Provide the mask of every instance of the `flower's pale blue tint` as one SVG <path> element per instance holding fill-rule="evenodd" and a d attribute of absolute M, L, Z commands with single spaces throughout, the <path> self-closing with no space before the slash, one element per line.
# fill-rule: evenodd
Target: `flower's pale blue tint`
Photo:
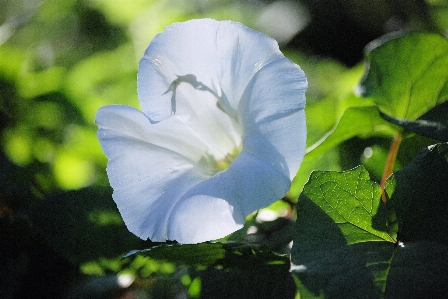
<path fill-rule="evenodd" d="M 242 227 L 246 216 L 255 210 L 266 206 L 285 195 L 304 155 L 306 133 L 304 107 L 307 82 L 303 70 L 283 56 L 274 40 L 239 23 L 202 19 L 172 24 L 153 39 L 140 62 L 138 77 L 138 93 L 143 112 L 127 106 L 113 105 L 100 108 L 95 121 L 99 127 L 98 136 L 103 149 L 109 160 L 107 170 L 110 182 L 114 190 L 113 197 L 129 230 L 143 239 L 155 241 L 175 240 L 181 243 L 195 243 L 221 238 Z M 230 164 L 224 171 L 223 164 Z"/>

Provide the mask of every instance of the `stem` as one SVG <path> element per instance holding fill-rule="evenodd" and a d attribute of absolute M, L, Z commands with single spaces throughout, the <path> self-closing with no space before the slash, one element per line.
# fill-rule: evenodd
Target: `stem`
<path fill-rule="evenodd" d="M 391 144 L 387 158 L 381 181 L 380 186 L 381 186 L 382 194 L 382 200 L 385 204 L 387 201 L 387 197 L 385 191 L 385 187 L 387 178 L 392 174 L 394 167 L 399 147 L 401 143 L 403 137 L 401 133 L 397 132 Z"/>
<path fill-rule="evenodd" d="M 287 214 L 286 216 L 285 214 L 285 218 L 290 219 L 292 218 L 294 210 L 296 206 L 296 204 L 292 202 L 292 201 L 288 195 L 287 195 L 281 199 L 281 200 L 287 204 L 288 204 L 289 208 Z"/>

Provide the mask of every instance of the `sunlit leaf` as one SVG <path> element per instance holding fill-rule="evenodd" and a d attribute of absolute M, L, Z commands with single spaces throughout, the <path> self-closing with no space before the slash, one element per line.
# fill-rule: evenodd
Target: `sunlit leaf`
<path fill-rule="evenodd" d="M 82 60 L 71 69 L 67 76 L 66 85 L 66 90 L 69 97 L 80 109 L 83 115 L 86 120 L 93 120 L 96 112 L 98 108 L 109 103 L 124 103 L 132 105 L 137 105 L 136 92 L 136 80 L 137 62 L 134 56 L 134 50 L 130 44 L 124 44 L 116 49 L 97 53 Z"/>
<path fill-rule="evenodd" d="M 339 156 L 339 152 L 337 148 L 331 148 L 323 154 L 314 156 L 314 154 L 305 155 L 304 159 L 300 167 L 298 172 L 292 182 L 291 187 L 288 193 L 289 197 L 297 199 L 301 192 L 311 173 L 315 170 L 326 170 L 341 171 L 342 169 L 340 165 Z"/>
<path fill-rule="evenodd" d="M 125 257 L 132 256 L 136 254 L 146 256 L 155 259 L 168 261 L 179 264 L 198 265 L 209 265 L 225 257 L 225 251 L 221 243 L 211 243 L 185 244 L 181 245 L 176 243 L 177 244 L 164 244 L 147 249 L 132 251 L 125 255 Z"/>
<path fill-rule="evenodd" d="M 129 257 L 135 255 L 146 256 L 154 259 L 166 261 L 178 264 L 193 266 L 208 266 L 212 265 L 233 266 L 240 266 L 254 261 L 263 263 L 278 263 L 283 264 L 289 262 L 286 256 L 274 254 L 268 247 L 253 243 L 239 242 L 206 242 L 195 244 L 177 244 L 179 243 L 157 245 L 147 249 L 139 250 L 134 250 L 126 254 L 125 257 Z"/>
<path fill-rule="evenodd" d="M 339 173 L 338 172 L 320 171 L 313 172 L 300 197 L 298 203 L 298 224 L 307 219 L 302 219 L 302 214 L 305 210 L 310 209 L 309 205 L 316 205 L 325 212 L 326 217 L 332 218 L 330 219 L 341 231 L 344 237 L 344 242 L 348 244 L 370 241 L 383 241 L 394 242 L 394 238 L 389 235 L 386 231 L 385 222 L 380 222 L 376 223 L 374 217 L 380 207 L 381 190 L 380 186 L 374 182 L 370 181 L 368 172 L 361 166 L 353 170 Z M 307 230 L 316 230 L 315 235 L 322 234 L 318 225 L 313 225 Z M 312 211 L 308 211 L 306 218 L 314 215 Z M 320 210 L 316 213 L 316 216 L 320 215 Z"/>
<path fill-rule="evenodd" d="M 23 67 L 24 60 L 26 59 L 25 50 L 21 48 L 8 45 L 2 45 L 0 48 L 0 57 L 3 59 L 0 59 L 0 72 L 1 76 L 8 79 L 12 81 L 18 80 L 20 76 L 19 77 L 21 67 Z"/>
<path fill-rule="evenodd" d="M 412 33 L 397 36 L 389 35 L 372 42 L 367 47 L 367 61 L 366 74 L 360 86 L 364 96 L 372 98 L 379 107 L 381 111 L 392 117 L 414 120 L 436 105 L 448 100 L 448 40 L 441 35 L 429 33 Z"/>
<path fill-rule="evenodd" d="M 61 188 L 69 190 L 70 189 L 78 189 L 89 186 L 93 182 L 94 172 L 95 171 L 92 163 L 83 159 L 77 155 L 74 154 L 66 150 L 61 150 L 58 154 L 54 160 L 53 167 L 53 172 L 56 180 Z"/>
<path fill-rule="evenodd" d="M 308 148 L 307 149 L 306 155 L 313 158 L 317 157 L 340 143 L 356 136 L 370 136 L 374 134 L 391 135 L 392 131 L 391 125 L 380 116 L 378 108 L 375 106 L 365 106 L 361 107 L 352 107 L 347 109 L 334 127 L 317 142 Z"/>
<path fill-rule="evenodd" d="M 366 170 L 361 166 L 353 170 L 344 172 L 325 172 L 321 171 L 313 173 L 298 201 L 298 217 L 296 225 L 296 235 L 291 253 L 292 270 L 298 277 L 297 283 L 302 298 L 331 298 L 342 295 L 352 298 L 360 297 L 364 293 L 372 294 L 379 293 L 378 287 L 374 282 L 372 275 L 365 266 L 368 260 L 372 268 L 389 258 L 394 247 L 391 235 L 387 233 L 388 228 L 385 219 L 380 220 L 376 215 L 383 214 L 383 208 L 380 204 L 381 192 L 379 185 L 371 181 Z M 372 244 L 386 251 L 380 254 L 387 257 L 378 261 L 376 256 L 366 256 L 360 244 Z M 387 274 L 387 268 L 382 267 L 376 275 L 381 280 Z"/>
<path fill-rule="evenodd" d="M 366 74 L 360 85 L 360 89 L 363 95 L 373 101 L 378 106 L 369 106 L 349 107 L 332 129 L 319 140 L 307 149 L 307 155 L 315 158 L 340 143 L 356 136 L 366 137 L 374 135 L 389 135 L 393 129 L 379 116 L 379 111 L 395 118 L 415 120 L 438 104 L 442 103 L 448 99 L 448 41 L 442 36 L 435 34 L 414 33 L 400 36 L 387 36 L 371 43 L 368 48 Z M 440 130 L 432 128 L 426 128 L 423 130 Z"/>
<path fill-rule="evenodd" d="M 32 161 L 32 142 L 31 138 L 26 130 L 20 128 L 17 130 L 5 130 L 4 137 L 4 150 L 7 155 L 11 161 L 18 165 L 26 165 Z"/>
<path fill-rule="evenodd" d="M 18 83 L 19 91 L 20 95 L 24 97 L 30 98 L 42 95 L 48 93 L 56 91 L 60 89 L 65 76 L 65 69 L 61 67 L 52 67 L 39 72 L 29 72 L 22 75 Z"/>

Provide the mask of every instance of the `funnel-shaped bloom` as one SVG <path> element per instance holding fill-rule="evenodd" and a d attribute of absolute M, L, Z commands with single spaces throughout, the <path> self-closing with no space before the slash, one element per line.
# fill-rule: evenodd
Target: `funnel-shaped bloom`
<path fill-rule="evenodd" d="M 283 56 L 274 40 L 239 23 L 202 19 L 173 24 L 153 39 L 140 62 L 138 77 L 138 93 L 143 113 L 131 107 L 115 105 L 101 108 L 95 117 L 99 128 L 98 136 L 103 149 L 109 160 L 107 170 L 111 186 L 114 190 L 113 197 L 129 230 L 141 238 L 156 241 L 175 240 L 181 243 L 194 243 L 221 238 L 242 227 L 248 214 L 271 203 L 285 195 L 304 155 L 306 133 L 304 107 L 307 84 L 305 75 L 299 67 Z"/>

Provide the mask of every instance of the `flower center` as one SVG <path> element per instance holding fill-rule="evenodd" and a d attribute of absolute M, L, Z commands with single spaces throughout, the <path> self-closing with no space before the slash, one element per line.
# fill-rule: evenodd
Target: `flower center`
<path fill-rule="evenodd" d="M 215 174 L 228 168 L 229 165 L 235 160 L 237 156 L 242 150 L 241 146 L 235 148 L 229 153 L 227 153 L 224 157 L 220 159 L 216 159 L 213 155 L 209 154 L 207 156 L 203 156 L 197 164 L 199 167 L 206 175 L 211 176 L 215 175 Z"/>
<path fill-rule="evenodd" d="M 218 169 L 218 172 L 227 169 L 229 165 L 233 162 L 241 150 L 241 148 L 239 147 L 234 149 L 233 150 L 231 153 L 227 153 L 224 158 L 217 160 L 215 160 L 217 169 Z"/>

